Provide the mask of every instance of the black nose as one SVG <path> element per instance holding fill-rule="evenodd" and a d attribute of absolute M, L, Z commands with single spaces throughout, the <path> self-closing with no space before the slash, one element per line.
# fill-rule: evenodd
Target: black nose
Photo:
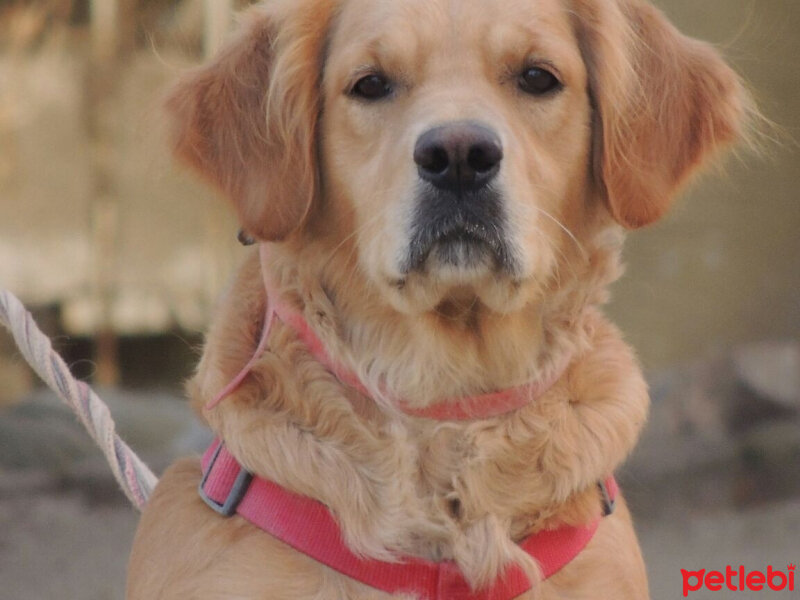
<path fill-rule="evenodd" d="M 502 145 L 497 134 L 486 126 L 470 121 L 458 121 L 430 129 L 421 135 L 417 140 L 414 151 L 414 160 L 417 164 L 420 177 L 441 189 L 453 191 L 475 190 L 484 186 L 498 173 L 503 155 Z"/>

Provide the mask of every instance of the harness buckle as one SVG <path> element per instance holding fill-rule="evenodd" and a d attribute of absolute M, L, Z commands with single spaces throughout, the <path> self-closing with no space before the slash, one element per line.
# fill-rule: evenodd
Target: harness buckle
<path fill-rule="evenodd" d="M 198 488 L 198 492 L 203 501 L 216 512 L 225 517 L 230 517 L 235 514 L 239 505 L 246 493 L 253 477 L 251 473 L 239 467 L 239 471 L 231 487 L 225 500 L 221 503 L 211 498 L 205 491 L 205 485 L 224 445 L 220 442 L 213 454 L 204 473 Z"/>
<path fill-rule="evenodd" d="M 604 517 L 611 515 L 615 511 L 616 499 L 611 496 L 606 481 L 598 481 L 598 486 L 601 496 L 603 512 Z"/>

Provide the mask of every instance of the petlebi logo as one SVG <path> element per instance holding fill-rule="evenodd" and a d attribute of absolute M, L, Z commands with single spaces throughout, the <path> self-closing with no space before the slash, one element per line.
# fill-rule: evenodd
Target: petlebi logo
<path fill-rule="evenodd" d="M 704 588 L 710 591 L 755 591 L 768 590 L 779 591 L 795 591 L 795 564 L 788 564 L 785 571 L 768 566 L 765 571 L 748 571 L 742 564 L 736 568 L 728 564 L 724 572 L 704 569 L 693 571 L 681 569 L 683 581 L 683 597 L 688 597 L 690 593 Z"/>

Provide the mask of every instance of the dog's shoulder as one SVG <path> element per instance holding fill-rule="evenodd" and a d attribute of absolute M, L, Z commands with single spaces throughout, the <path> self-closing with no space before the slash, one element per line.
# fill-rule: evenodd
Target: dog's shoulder
<path fill-rule="evenodd" d="M 280 598 L 288 600 L 305 600 L 324 597 L 333 600 L 357 597 L 366 600 L 389 600 L 392 596 L 365 586 L 325 567 L 257 528 L 238 516 L 222 517 L 210 509 L 201 498 L 197 491 L 202 475 L 199 458 L 187 458 L 174 463 L 162 476 L 142 516 L 129 562 L 126 600 L 150 600 L 154 598 L 208 600 L 243 598 Z"/>

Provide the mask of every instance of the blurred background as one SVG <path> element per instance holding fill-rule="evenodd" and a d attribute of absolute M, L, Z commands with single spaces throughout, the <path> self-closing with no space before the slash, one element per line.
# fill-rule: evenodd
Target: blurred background
<path fill-rule="evenodd" d="M 122 435 L 158 471 L 177 455 L 200 451 L 208 436 L 183 404 L 181 386 L 197 361 L 201 336 L 217 295 L 240 254 L 233 217 L 213 193 L 173 166 L 163 137 L 160 99 L 167 84 L 217 48 L 242 0 L 0 0 L 0 286 L 12 290 L 31 308 L 77 376 L 93 382 L 108 401 Z M 778 126 L 767 131 L 766 156 L 759 158 L 743 150 L 693 185 L 666 221 L 630 235 L 626 250 L 627 274 L 614 288 L 609 311 L 638 351 L 652 387 L 653 413 L 641 443 L 620 477 L 638 524 L 655 600 L 681 598 L 681 569 L 721 569 L 742 564 L 753 571 L 800 562 L 800 151 L 800 3 L 792 0 L 661 0 L 656 2 L 685 33 L 714 42 L 748 82 L 763 113 Z M 0 599 L 122 599 L 125 563 L 138 516 L 117 489 L 104 462 L 74 418 L 35 380 L 4 331 L 0 335 Z M 691 598 L 727 597 L 724 592 L 695 592 Z M 769 597 L 777 592 L 748 592 L 748 598 Z"/>

